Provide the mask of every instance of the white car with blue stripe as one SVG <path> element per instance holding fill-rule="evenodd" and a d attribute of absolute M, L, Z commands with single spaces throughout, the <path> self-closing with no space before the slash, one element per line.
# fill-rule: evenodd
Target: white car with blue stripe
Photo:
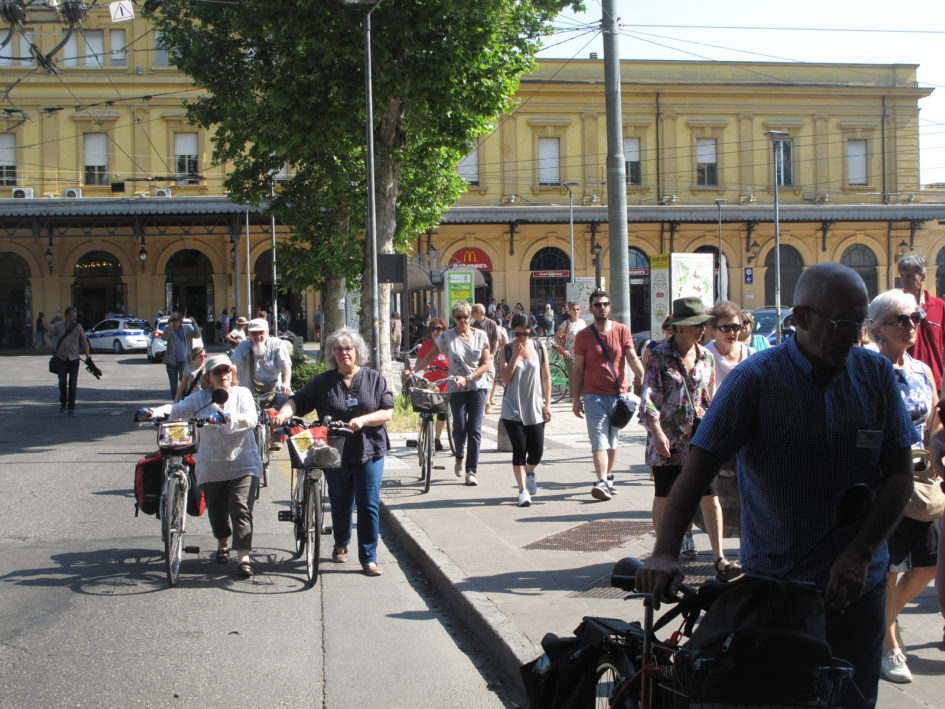
<path fill-rule="evenodd" d="M 110 351 L 118 354 L 130 350 L 145 350 L 148 345 L 151 328 L 150 324 L 143 320 L 130 318 L 109 318 L 98 323 L 85 333 L 92 351 Z"/>

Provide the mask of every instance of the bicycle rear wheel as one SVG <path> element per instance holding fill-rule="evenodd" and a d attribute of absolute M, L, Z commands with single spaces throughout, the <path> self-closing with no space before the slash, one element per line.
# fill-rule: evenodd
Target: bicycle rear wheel
<path fill-rule="evenodd" d="M 434 441 L 434 418 L 431 416 L 425 418 L 422 424 L 422 437 L 423 445 L 422 449 L 421 476 L 423 483 L 424 493 L 429 491 L 431 483 L 433 465 Z"/>
<path fill-rule="evenodd" d="M 621 654 L 608 652 L 601 655 L 598 661 L 595 676 L 595 682 L 594 705 L 595 709 L 640 709 L 639 696 L 632 696 L 631 687 L 624 685 L 624 681 L 632 677 L 634 673 L 634 668 L 628 658 Z M 621 696 L 615 696 L 619 688 Z"/>
<path fill-rule="evenodd" d="M 166 485 L 166 491 L 162 513 L 162 524 L 164 525 L 165 567 L 168 583 L 172 588 L 178 582 L 182 555 L 185 512 L 185 496 L 182 483 L 176 478 L 168 477 Z"/>
<path fill-rule="evenodd" d="M 305 542 L 306 541 L 303 503 L 304 487 L 303 483 L 305 471 L 293 468 L 291 475 L 291 493 L 290 508 L 292 513 L 293 525 L 294 547 L 293 559 L 301 556 L 305 548 Z"/>
<path fill-rule="evenodd" d="M 553 403 L 557 403 L 569 395 L 569 379 L 565 368 L 561 362 L 555 362 L 551 368 L 551 398 Z"/>
<path fill-rule="evenodd" d="M 305 531 L 305 552 L 307 585 L 310 589 L 316 583 L 318 576 L 318 569 L 320 558 L 320 550 L 322 514 L 321 497 L 321 479 L 308 479 L 305 484 L 304 507 Z"/>

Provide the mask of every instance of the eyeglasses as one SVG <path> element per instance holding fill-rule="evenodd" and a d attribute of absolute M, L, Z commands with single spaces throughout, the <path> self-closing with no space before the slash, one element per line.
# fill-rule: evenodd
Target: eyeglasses
<path fill-rule="evenodd" d="M 611 304 L 610 301 L 598 301 L 592 304 L 591 303 L 591 307 L 599 307 L 603 308 L 606 307 L 610 307 Z"/>
<path fill-rule="evenodd" d="M 722 325 L 717 327 L 716 329 L 724 333 L 740 332 L 743 326 L 738 324 L 731 324 L 727 325 Z"/>
<path fill-rule="evenodd" d="M 514 338 L 515 337 L 527 337 L 531 334 L 530 333 L 529 331 L 513 331 Z"/>
<path fill-rule="evenodd" d="M 232 375 L 232 370 L 227 366 L 222 366 L 212 370 L 212 374 L 216 376 L 221 377 L 227 375 Z"/>
<path fill-rule="evenodd" d="M 846 334 L 859 334 L 863 330 L 865 319 L 858 320 L 840 319 L 832 319 L 827 317 L 813 308 L 807 307 L 807 310 L 819 316 L 828 323 L 834 332 Z"/>
<path fill-rule="evenodd" d="M 431 332 L 445 331 L 443 330 L 446 329 L 440 326 L 436 326 L 431 328 Z"/>
<path fill-rule="evenodd" d="M 349 353 L 354 351 L 354 346 L 335 346 L 333 349 L 334 352 L 338 354 Z"/>
<path fill-rule="evenodd" d="M 917 311 L 910 314 L 899 314 L 894 318 L 883 323 L 886 326 L 894 325 L 902 329 L 906 329 L 910 327 L 910 325 L 917 328 L 923 318 L 923 314 Z"/>
<path fill-rule="evenodd" d="M 461 320 L 468 320 L 470 316 L 467 314 L 465 315 L 453 315 L 453 319 L 458 321 Z"/>

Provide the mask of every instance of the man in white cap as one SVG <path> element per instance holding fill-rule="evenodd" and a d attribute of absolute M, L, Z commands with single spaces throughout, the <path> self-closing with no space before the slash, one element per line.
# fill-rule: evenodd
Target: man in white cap
<path fill-rule="evenodd" d="M 237 367 L 239 384 L 252 390 L 254 397 L 272 394 L 260 404 L 278 409 L 292 393 L 291 388 L 291 360 L 281 340 L 269 337 L 269 326 L 265 318 L 257 318 L 249 321 L 247 326 L 248 338 L 238 345 L 231 356 L 232 361 Z"/>

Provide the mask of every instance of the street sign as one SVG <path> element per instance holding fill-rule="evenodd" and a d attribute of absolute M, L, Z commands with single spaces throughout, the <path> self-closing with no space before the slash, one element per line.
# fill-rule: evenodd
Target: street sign
<path fill-rule="evenodd" d="M 130 0 L 120 0 L 108 4 L 111 16 L 111 20 L 115 22 L 132 21 L 135 16 L 133 2 Z"/>
<path fill-rule="evenodd" d="M 744 270 L 744 281 L 745 285 L 753 285 L 753 267 L 746 267 Z"/>

